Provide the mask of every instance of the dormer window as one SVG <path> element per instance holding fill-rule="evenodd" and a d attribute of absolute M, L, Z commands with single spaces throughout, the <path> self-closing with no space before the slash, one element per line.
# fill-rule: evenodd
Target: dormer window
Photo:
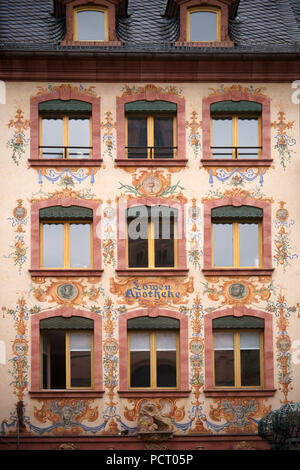
<path fill-rule="evenodd" d="M 187 21 L 187 41 L 191 42 L 214 41 L 212 42 L 220 41 L 221 34 L 220 33 L 221 27 L 220 29 L 221 21 L 220 23 L 221 15 L 219 9 L 209 8 L 192 8 L 188 10 Z"/>
<path fill-rule="evenodd" d="M 106 8 L 97 7 L 91 7 L 85 6 L 74 9 L 74 41 L 108 41 L 108 14 Z"/>

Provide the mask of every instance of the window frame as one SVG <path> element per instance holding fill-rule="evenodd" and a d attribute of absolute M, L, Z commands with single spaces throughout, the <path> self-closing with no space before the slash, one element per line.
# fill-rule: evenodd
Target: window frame
<path fill-rule="evenodd" d="M 52 269 L 46 266 L 45 268 L 43 265 L 44 241 L 43 232 L 43 225 L 59 224 L 64 226 L 64 232 L 63 236 L 64 244 L 64 264 L 63 268 L 55 267 L 53 269 L 79 269 L 77 270 L 92 269 L 93 267 L 93 223 L 89 221 L 84 220 L 72 220 L 65 221 L 49 220 L 40 222 L 40 269 Z M 70 224 L 80 224 L 90 225 L 90 264 L 88 268 L 72 268 L 70 265 Z"/>
<path fill-rule="evenodd" d="M 116 122 L 117 144 L 117 156 L 115 162 L 117 166 L 134 167 L 183 167 L 187 165 L 186 150 L 186 133 L 185 110 L 185 99 L 176 94 L 159 92 L 156 88 L 150 86 L 146 86 L 144 91 L 136 94 L 126 94 L 116 98 Z M 165 101 L 177 104 L 176 125 L 176 131 L 174 134 L 177 140 L 176 144 L 177 148 L 176 158 L 137 159 L 131 158 L 127 158 L 125 150 L 127 142 L 127 125 L 126 121 L 125 104 L 136 101 Z"/>
<path fill-rule="evenodd" d="M 234 382 L 235 382 L 233 386 L 217 386 L 215 382 L 216 377 L 215 374 L 215 347 L 214 350 L 214 361 L 213 380 L 214 388 L 223 390 L 226 389 L 255 389 L 264 388 L 264 347 L 263 343 L 264 337 L 263 330 L 255 329 L 220 329 L 214 330 L 213 328 L 213 344 L 214 342 L 214 334 L 218 332 L 222 332 L 233 333 L 234 349 Z M 241 352 L 240 345 L 240 332 L 258 332 L 259 334 L 260 351 L 259 355 L 260 369 L 260 385 L 254 386 L 241 386 L 241 363 L 240 352 Z"/>
<path fill-rule="evenodd" d="M 178 238 L 177 233 L 178 235 L 177 222 L 175 217 L 173 226 L 174 228 L 174 266 L 170 267 L 155 267 L 155 247 L 154 228 L 154 224 L 151 218 L 152 217 L 148 217 L 148 239 L 147 237 L 148 245 L 148 267 L 143 268 L 133 267 L 129 267 L 129 248 L 128 225 L 128 218 L 127 216 L 126 227 L 126 269 L 130 270 L 141 269 L 147 270 L 151 269 L 156 270 L 176 269 L 178 265 Z M 166 208 L 170 206 L 165 205 Z M 150 206 L 143 206 L 148 208 Z M 156 207 L 155 205 L 150 207 Z"/>
<path fill-rule="evenodd" d="M 203 98 L 202 103 L 202 146 L 203 150 L 201 162 L 204 167 L 261 167 L 268 167 L 272 165 L 271 150 L 271 129 L 270 98 L 262 94 L 251 93 L 238 86 L 230 89 L 224 93 L 218 92 L 211 94 L 207 97 Z M 256 158 L 244 159 L 228 158 L 224 159 L 220 158 L 212 158 L 211 148 L 212 140 L 212 125 L 211 104 L 223 101 L 231 101 L 235 102 L 242 101 L 256 102 L 262 105 L 260 133 L 261 158 Z"/>
<path fill-rule="evenodd" d="M 33 203 L 31 209 L 31 266 L 29 270 L 31 277 L 47 277 L 56 276 L 60 277 L 64 276 L 77 277 L 75 276 L 94 277 L 101 277 L 103 271 L 102 266 L 102 252 L 101 241 L 97 234 L 97 227 L 99 226 L 101 219 L 101 203 L 94 201 L 77 199 L 66 197 L 60 198 L 62 199 L 38 201 Z M 92 267 L 88 268 L 41 268 L 41 241 L 40 218 L 39 209 L 53 207 L 57 206 L 61 207 L 80 206 L 85 208 L 89 208 L 93 210 L 93 215 L 91 235 L 92 236 L 93 260 Z"/>
<path fill-rule="evenodd" d="M 90 5 L 86 4 L 88 5 L 84 5 L 78 6 L 73 8 L 73 40 L 77 42 L 86 41 L 100 42 L 99 43 L 105 42 L 109 40 L 109 34 L 108 9 L 107 7 L 98 5 Z M 90 11 L 103 12 L 104 14 L 104 39 L 93 40 L 89 40 L 85 39 L 79 40 L 77 39 L 78 35 L 78 24 L 77 15 L 79 12 L 83 12 L 84 11 Z"/>
<path fill-rule="evenodd" d="M 238 120 L 242 117 L 250 119 L 257 116 L 258 126 L 258 148 L 258 158 L 250 159 L 254 161 L 258 160 L 262 158 L 262 139 L 261 124 L 262 122 L 261 115 L 255 116 L 250 114 L 248 115 L 229 114 L 221 115 L 223 114 L 217 115 L 210 115 L 211 123 L 211 139 L 210 154 L 210 158 L 215 162 L 221 159 L 213 157 L 212 147 L 213 145 L 213 119 L 224 118 L 228 118 L 232 119 L 232 147 L 238 147 L 239 142 L 238 125 Z M 229 162 L 230 161 L 234 160 L 235 162 L 239 161 L 239 162 L 244 160 L 243 158 L 239 158 L 238 151 L 236 152 L 232 148 L 232 159 L 228 158 Z"/>
<path fill-rule="evenodd" d="M 185 216 L 185 208 L 183 202 L 177 202 L 157 197 L 152 197 L 148 197 L 125 201 L 120 201 L 117 208 L 118 214 L 117 242 L 118 246 L 118 263 L 116 273 L 120 276 L 136 275 L 146 277 L 150 275 L 169 276 L 184 276 L 188 274 L 186 254 Z M 165 206 L 171 208 L 177 209 L 177 238 L 174 237 L 175 245 L 177 244 L 176 252 L 177 254 L 176 267 L 148 268 L 129 268 L 127 260 L 128 249 L 127 242 L 127 209 L 138 206 Z"/>
<path fill-rule="evenodd" d="M 33 167 L 62 167 L 66 168 L 70 167 L 74 168 L 81 167 L 100 167 L 103 161 L 101 154 L 101 127 L 100 98 L 86 93 L 81 93 L 69 86 L 60 86 L 55 91 L 39 94 L 30 98 L 30 157 L 27 162 Z M 92 105 L 92 113 L 90 117 L 90 142 L 92 147 L 89 158 L 64 158 L 60 159 L 52 158 L 41 158 L 39 146 L 41 141 L 41 118 L 47 113 L 43 112 L 39 112 L 39 104 L 48 101 L 56 100 L 67 101 L 72 100 L 87 102 Z"/>
<path fill-rule="evenodd" d="M 121 44 L 116 34 L 116 28 L 117 8 L 119 16 L 126 14 L 126 5 L 122 4 L 121 0 L 93 0 L 92 2 L 89 0 L 70 0 L 66 5 L 66 32 L 64 40 L 62 41 L 62 45 L 69 45 L 70 43 L 74 46 L 88 45 L 96 43 L 99 47 L 107 45 L 120 46 Z M 107 14 L 106 25 L 106 33 L 105 40 L 100 40 L 96 41 L 92 40 L 82 41 L 84 40 L 74 40 L 74 24 L 76 20 L 74 13 L 77 9 L 106 10 Z"/>
<path fill-rule="evenodd" d="M 31 387 L 29 391 L 32 398 L 55 398 L 59 397 L 72 398 L 95 398 L 103 396 L 104 392 L 103 387 L 103 374 L 102 367 L 95 366 L 102 363 L 102 319 L 100 315 L 87 311 L 78 309 L 74 310 L 71 306 L 65 306 L 59 309 L 42 312 L 31 316 Z M 92 358 L 93 370 L 93 388 L 47 389 L 42 389 L 42 358 L 41 354 L 42 348 L 40 321 L 46 319 L 55 317 L 61 317 L 65 318 L 76 317 L 81 317 L 93 320 L 94 324 L 93 332 L 89 330 L 93 336 L 93 354 Z"/>
<path fill-rule="evenodd" d="M 272 266 L 272 239 L 271 232 L 272 228 L 271 223 L 271 203 L 267 201 L 233 196 L 235 197 L 213 200 L 204 203 L 204 252 L 203 267 L 202 271 L 205 276 L 231 276 L 246 275 L 250 276 L 261 275 L 271 275 L 274 269 Z M 214 267 L 212 257 L 212 209 L 221 206 L 232 206 L 236 207 L 243 206 L 250 206 L 260 208 L 263 210 L 263 216 L 261 224 L 261 252 L 262 250 L 261 266 L 257 267 Z"/>
<path fill-rule="evenodd" d="M 70 114 L 56 114 L 58 113 L 52 114 L 43 113 L 39 113 L 39 159 L 43 160 L 43 149 L 41 148 L 43 145 L 43 135 L 42 129 L 43 123 L 43 119 L 62 119 L 62 132 L 63 148 L 67 148 L 66 153 L 64 152 L 63 159 L 55 158 L 51 158 L 55 164 L 56 161 L 64 161 L 69 160 L 76 163 L 77 158 L 71 158 L 69 154 L 69 141 L 70 143 L 69 134 L 69 120 L 77 117 L 83 119 L 89 119 L 89 156 L 83 160 L 88 160 L 93 158 L 92 133 L 92 115 L 83 115 L 77 116 Z"/>
<path fill-rule="evenodd" d="M 150 307 L 135 310 L 124 314 L 119 317 L 119 388 L 118 393 L 120 397 L 136 398 L 145 397 L 159 397 L 163 396 L 172 397 L 187 397 L 191 392 L 189 382 L 189 372 L 188 337 L 188 320 L 187 316 L 177 311 L 168 310 L 162 308 Z M 178 388 L 165 389 L 161 388 L 155 389 L 147 389 L 143 388 L 133 389 L 129 389 L 128 374 L 128 366 L 129 362 L 128 351 L 128 336 L 127 321 L 131 319 L 144 316 L 149 317 L 166 317 L 178 319 L 180 321 L 179 332 L 179 364 Z"/>
<path fill-rule="evenodd" d="M 94 390 L 94 336 L 93 332 L 88 331 L 91 337 L 91 369 L 90 373 L 91 381 L 91 387 L 71 387 L 71 356 L 70 341 L 70 337 L 72 333 L 77 333 L 81 334 L 84 333 L 88 333 L 84 330 L 58 330 L 65 332 L 65 361 L 66 371 L 65 376 L 66 386 L 64 390 Z M 48 388 L 43 388 L 43 362 L 41 358 L 41 386 L 40 386 L 42 390 L 55 390 L 50 387 Z M 41 339 L 40 343 L 41 349 L 41 357 L 43 353 L 43 337 L 46 337 L 46 333 L 41 333 Z M 51 374 L 51 358 L 48 358 L 49 362 L 49 368 L 48 373 Z M 48 378 L 50 385 L 51 385 L 51 377 Z M 48 346 L 50 350 L 50 346 L 48 345 Z"/>
<path fill-rule="evenodd" d="M 248 308 L 241 306 L 236 306 L 223 310 L 219 310 L 209 313 L 207 313 L 204 317 L 205 356 L 204 354 L 205 370 L 205 383 L 204 394 L 208 397 L 239 397 L 243 396 L 248 397 L 262 397 L 273 396 L 277 390 L 274 387 L 274 360 L 273 331 L 273 318 L 272 313 L 262 311 Z M 226 387 L 215 387 L 214 383 L 214 357 L 213 328 L 213 320 L 218 318 L 232 316 L 239 318 L 245 316 L 260 318 L 264 320 L 263 339 L 263 387 Z"/>
<path fill-rule="evenodd" d="M 186 31 L 186 36 L 187 34 L 186 40 L 189 42 L 197 43 L 208 42 L 212 42 L 212 43 L 221 41 L 221 12 L 220 8 L 212 6 L 195 6 L 187 9 L 186 22 L 187 20 Z M 207 40 L 197 41 L 191 41 L 190 36 L 191 32 L 190 19 L 190 15 L 199 12 L 209 12 L 216 13 L 216 41 Z"/>
<path fill-rule="evenodd" d="M 262 222 L 254 222 L 252 223 L 258 225 L 258 235 L 259 239 L 258 248 L 259 263 L 257 267 L 253 266 L 240 266 L 239 261 L 240 256 L 239 237 L 239 225 L 243 223 L 241 223 L 233 220 L 232 222 L 225 222 L 233 226 L 233 232 L 232 230 L 233 237 L 232 241 L 233 257 L 233 265 L 228 268 L 238 268 L 236 269 L 243 268 L 243 269 L 250 268 L 248 269 L 257 268 L 261 268 L 262 266 Z M 214 233 L 214 224 L 212 221 L 212 228 L 211 233 L 212 239 L 211 246 L 212 252 L 211 256 L 212 262 L 212 266 L 217 269 L 221 268 L 228 269 L 226 267 L 218 266 L 214 266 L 214 257 L 213 253 L 214 249 L 214 239 L 213 241 Z"/>
<path fill-rule="evenodd" d="M 151 157 L 151 152 L 149 147 L 155 149 L 154 144 L 154 119 L 157 117 L 165 117 L 172 118 L 173 122 L 173 145 L 174 149 L 172 158 L 163 158 L 164 161 L 176 160 L 178 151 L 177 146 L 177 116 L 165 113 L 152 114 L 138 113 L 125 114 L 125 157 L 129 162 L 135 158 L 128 158 L 128 134 L 129 136 L 128 127 L 128 118 L 132 117 L 141 118 L 145 118 L 147 121 L 147 158 L 138 158 L 142 166 L 144 162 L 148 160 L 152 160 L 155 162 L 162 160 L 158 158 Z"/>
<path fill-rule="evenodd" d="M 178 330 L 162 330 L 139 330 L 129 331 L 127 334 L 127 345 L 128 365 L 128 389 L 133 391 L 144 390 L 179 390 L 180 364 L 180 338 Z M 161 332 L 168 333 L 176 333 L 176 387 L 157 387 L 157 379 L 156 342 L 156 335 Z M 149 333 L 150 337 L 150 387 L 135 387 L 131 386 L 131 376 L 130 345 L 130 335 L 133 333 Z"/>

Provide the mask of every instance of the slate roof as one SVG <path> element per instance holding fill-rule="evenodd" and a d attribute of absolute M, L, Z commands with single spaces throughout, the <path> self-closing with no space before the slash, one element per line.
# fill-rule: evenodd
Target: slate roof
<path fill-rule="evenodd" d="M 300 51 L 300 0 L 240 0 L 236 18 L 229 20 L 229 35 L 236 45 L 226 52 L 246 51 L 257 52 L 268 51 Z M 54 0 L 0 0 L 0 48 L 4 50 L 16 48 L 20 50 L 64 50 L 73 47 L 60 45 L 65 36 L 65 18 L 55 15 Z M 108 49 L 131 52 L 137 51 L 168 52 L 175 52 L 183 49 L 173 44 L 178 39 L 179 29 L 179 17 L 169 18 L 165 13 L 168 0 L 128 0 L 127 16 L 117 18 L 116 25 L 117 36 L 123 45 L 107 48 L 100 46 L 85 46 L 101 52 Z M 212 52 L 214 48 L 190 48 L 186 46 L 184 51 Z"/>

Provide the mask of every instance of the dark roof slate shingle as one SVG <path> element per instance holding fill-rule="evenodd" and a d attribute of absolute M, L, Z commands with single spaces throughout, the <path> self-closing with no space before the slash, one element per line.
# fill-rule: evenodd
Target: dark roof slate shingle
<path fill-rule="evenodd" d="M 264 47 L 273 49 L 288 45 L 300 45 L 300 0 L 240 0 L 237 15 L 229 24 L 229 33 L 235 44 L 235 50 L 243 49 L 248 45 L 252 52 L 259 51 Z M 0 46 L 4 49 L 9 46 L 25 49 L 36 45 L 37 50 L 48 46 L 60 50 L 60 42 L 64 39 L 65 31 L 65 17 L 56 18 L 54 14 L 54 0 L 0 0 Z M 140 50 L 167 51 L 171 51 L 177 49 L 172 44 L 178 39 L 179 29 L 179 17 L 170 18 L 165 15 L 167 0 L 128 0 L 127 16 L 117 18 L 116 25 L 118 38 L 123 44 L 119 50 L 123 48 L 129 51 Z M 192 48 L 195 50 L 205 51 L 205 48 Z M 96 44 L 94 48 L 101 50 Z"/>

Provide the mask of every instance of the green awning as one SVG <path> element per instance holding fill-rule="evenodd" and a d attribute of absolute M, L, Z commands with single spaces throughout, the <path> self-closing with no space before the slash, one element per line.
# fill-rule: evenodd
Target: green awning
<path fill-rule="evenodd" d="M 62 317 L 57 317 L 47 318 L 40 321 L 40 330 L 69 330 L 78 329 L 93 330 L 94 326 L 94 321 L 90 319 L 82 317 L 77 316 L 73 316 L 68 318 Z"/>
<path fill-rule="evenodd" d="M 225 100 L 227 101 L 222 101 L 211 104 L 210 108 L 211 114 L 220 114 L 224 113 L 235 114 L 262 114 L 262 107 L 261 103 L 250 101 L 243 100 L 235 102 L 236 101 Z"/>
<path fill-rule="evenodd" d="M 50 101 L 45 101 L 39 104 L 39 112 L 50 112 L 55 113 L 53 112 L 66 113 L 85 113 L 92 114 L 92 105 L 93 104 L 78 100 L 48 100 Z"/>
<path fill-rule="evenodd" d="M 180 322 L 178 319 L 167 317 L 152 317 L 145 316 L 141 317 L 137 317 L 127 321 L 127 330 L 140 330 L 144 329 L 149 330 L 165 329 L 180 330 Z"/>
<path fill-rule="evenodd" d="M 263 209 L 251 206 L 241 206 L 237 207 L 231 206 L 220 206 L 222 207 L 213 208 L 211 212 L 211 217 L 213 222 L 223 219 L 247 220 L 261 220 L 263 216 Z"/>
<path fill-rule="evenodd" d="M 125 104 L 125 111 L 126 113 L 130 112 L 134 112 L 153 113 L 157 112 L 176 113 L 177 109 L 176 103 L 165 101 L 158 100 L 154 101 L 139 100 L 139 101 L 130 102 Z"/>
<path fill-rule="evenodd" d="M 93 210 L 89 208 L 78 206 L 63 207 L 61 206 L 54 206 L 45 208 L 39 210 L 40 221 L 51 220 L 61 220 L 65 221 L 70 220 L 93 220 Z"/>
<path fill-rule="evenodd" d="M 173 217 L 177 218 L 178 210 L 174 208 L 166 206 L 135 206 L 127 209 L 127 219 L 134 218 L 140 218 L 145 217 L 154 219 L 158 217 L 166 218 Z"/>
<path fill-rule="evenodd" d="M 245 328 L 246 329 L 264 329 L 264 319 L 250 316 L 235 317 L 233 316 L 227 316 L 214 319 L 212 323 L 213 329 L 241 329 Z"/>

